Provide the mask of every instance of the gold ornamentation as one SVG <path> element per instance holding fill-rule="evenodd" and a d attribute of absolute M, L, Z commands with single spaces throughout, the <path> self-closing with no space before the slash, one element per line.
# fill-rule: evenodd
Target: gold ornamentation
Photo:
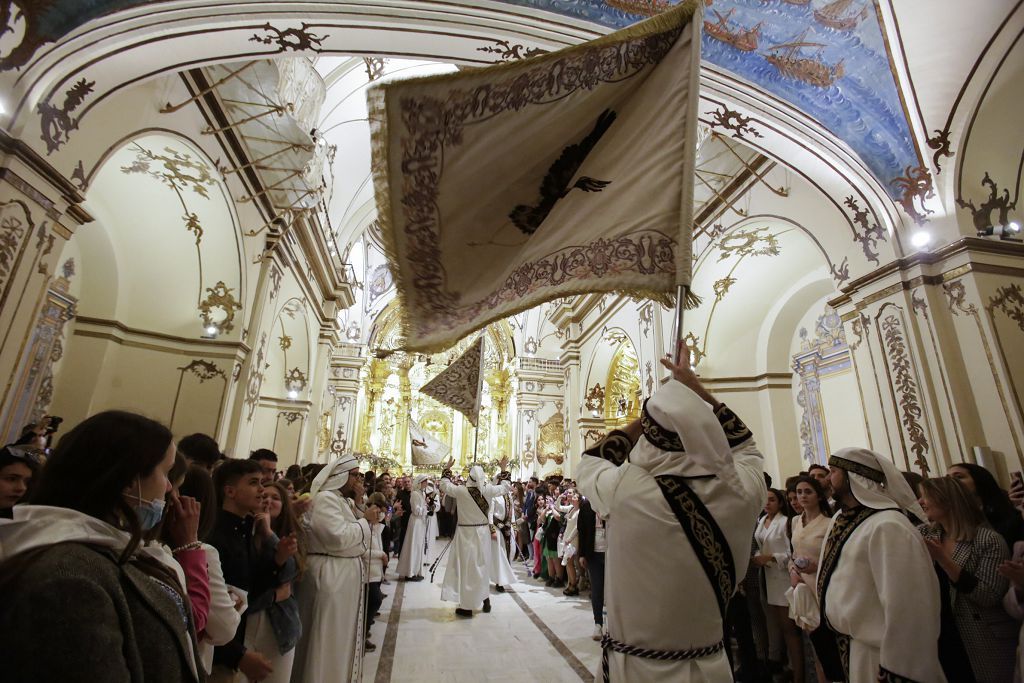
<path fill-rule="evenodd" d="M 608 370 L 606 397 L 604 402 L 605 424 L 606 430 L 624 425 L 639 416 L 641 397 L 641 380 L 639 372 L 639 362 L 635 349 L 629 339 L 624 337 L 613 357 Z"/>
<path fill-rule="evenodd" d="M 664 427 L 658 423 L 648 411 L 645 403 L 642 410 L 640 419 L 644 437 L 652 444 L 661 450 L 673 452 L 685 452 L 685 448 L 678 433 Z"/>
<path fill-rule="evenodd" d="M 206 288 L 207 296 L 199 305 L 202 320 L 205 326 L 215 326 L 219 333 L 227 333 L 234 329 L 233 321 L 235 316 L 235 311 L 241 310 L 242 306 L 234 297 L 232 288 L 228 288 L 223 281 L 218 281 L 214 288 Z M 221 321 L 215 321 L 212 314 L 213 308 L 218 308 L 225 313 L 225 318 Z"/>
<path fill-rule="evenodd" d="M 538 445 L 537 461 L 543 466 L 550 458 L 557 464 L 561 464 L 564 454 L 564 414 L 559 410 L 540 426 L 540 439 Z"/>
<path fill-rule="evenodd" d="M 213 362 L 199 359 L 195 359 L 185 366 L 177 368 L 179 371 L 188 372 L 194 375 L 198 378 L 201 384 L 218 376 L 227 382 L 226 373 Z"/>
<path fill-rule="evenodd" d="M 276 265 L 272 265 L 270 271 L 269 275 L 272 285 L 270 296 L 270 300 L 275 300 L 280 292 L 283 276 L 281 269 Z"/>
<path fill-rule="evenodd" d="M 850 219 L 854 226 L 854 240 L 860 243 L 864 254 L 867 259 L 875 264 L 879 264 L 879 256 L 875 249 L 879 240 L 886 241 L 886 234 L 877 221 L 871 222 L 869 218 L 869 209 L 862 209 L 854 196 L 851 195 L 844 200 L 844 205 L 850 209 L 852 213 Z M 863 232 L 857 233 L 857 226 Z"/>
<path fill-rule="evenodd" d="M 866 314 L 860 313 L 858 318 L 851 323 L 851 330 L 856 338 L 856 342 L 850 344 L 850 349 L 855 350 L 868 338 L 870 330 L 870 319 Z"/>
<path fill-rule="evenodd" d="M 604 403 L 606 392 L 600 383 L 595 383 L 595 385 L 589 389 L 585 396 L 585 405 L 586 409 L 596 416 L 600 414 L 604 407 Z"/>
<path fill-rule="evenodd" d="M 735 231 L 723 237 L 719 244 L 719 262 L 731 256 L 775 256 L 780 254 L 779 245 L 775 234 L 767 232 L 768 228 L 759 228 L 749 231 Z"/>
<path fill-rule="evenodd" d="M 641 327 L 641 331 L 644 337 L 647 338 L 653 323 L 653 303 L 649 301 L 640 307 L 638 314 Z"/>
<path fill-rule="evenodd" d="M 942 284 L 942 288 L 947 300 L 948 305 L 950 312 L 956 317 L 961 313 L 972 315 L 977 312 L 977 307 L 973 304 L 966 303 L 966 288 L 961 280 L 954 281 Z"/>
<path fill-rule="evenodd" d="M 894 178 L 891 182 L 900 193 L 899 202 L 903 209 L 914 221 L 918 225 L 922 225 L 928 220 L 927 216 L 935 212 L 924 206 L 924 201 L 935 196 L 932 177 L 925 166 L 915 167 L 909 166 L 904 170 L 905 176 Z"/>
<path fill-rule="evenodd" d="M 917 420 L 924 414 L 918 400 L 916 383 L 912 376 L 911 361 L 908 356 L 902 331 L 902 323 L 896 315 L 888 315 L 882 323 L 882 328 L 889 358 L 894 373 L 894 388 L 900 395 L 899 405 L 902 411 L 901 420 L 911 444 L 911 449 L 916 455 L 915 461 L 924 476 L 928 476 L 929 468 L 925 455 L 930 448 L 923 428 Z"/>
<path fill-rule="evenodd" d="M 682 341 L 685 347 L 689 352 L 690 363 L 693 366 L 697 365 L 707 357 L 701 348 L 701 339 L 695 335 L 691 331 L 684 336 Z"/>
<path fill-rule="evenodd" d="M 0 284 L 3 294 L 0 300 L 0 306 L 6 301 L 8 285 L 24 241 L 27 236 L 31 235 L 35 228 L 35 224 L 27 206 L 22 200 L 14 199 L 0 204 Z"/>
<path fill-rule="evenodd" d="M 986 308 L 990 313 L 996 310 L 1003 312 L 1007 317 L 1016 322 L 1020 330 L 1024 332 L 1024 296 L 1020 285 L 1012 284 L 1006 287 L 1001 287 L 996 290 L 996 296 L 991 297 Z"/>
<path fill-rule="evenodd" d="M 259 402 L 260 392 L 266 369 L 269 368 L 269 364 L 265 364 L 265 350 L 267 337 L 266 332 L 262 333 L 256 357 L 250 367 L 246 387 L 246 391 L 244 402 L 247 408 L 247 421 L 251 421 L 255 412 Z"/>
<path fill-rule="evenodd" d="M 831 455 L 828 461 L 829 467 L 837 467 L 852 473 L 857 474 L 877 483 L 885 483 L 885 477 L 883 472 L 877 469 L 836 455 Z"/>
<path fill-rule="evenodd" d="M 331 436 L 331 425 L 332 421 L 330 412 L 323 412 L 320 417 L 318 433 L 318 453 L 324 453 L 330 448 Z"/>
<path fill-rule="evenodd" d="M 737 282 L 736 278 L 729 276 L 716 280 L 713 285 L 713 290 L 715 294 L 715 298 L 716 302 L 720 302 L 725 296 L 733 284 Z"/>
<path fill-rule="evenodd" d="M 121 167 L 121 171 L 126 174 L 145 173 L 158 180 L 177 192 L 190 189 L 204 198 L 209 199 L 208 188 L 215 184 L 215 180 L 208 166 L 188 153 L 178 151 L 170 147 L 164 147 L 165 154 L 159 154 L 145 148 L 137 143 L 133 143 L 136 149 L 136 159 L 131 165 Z M 159 164 L 162 168 L 152 169 L 152 164 Z"/>
<path fill-rule="evenodd" d="M 283 417 L 288 427 L 298 420 L 304 419 L 304 415 L 302 413 L 295 411 L 280 411 L 278 414 L 279 419 Z"/>
<path fill-rule="evenodd" d="M 377 80 L 384 75 L 384 70 L 387 60 L 386 58 L 374 57 L 363 57 L 365 68 L 370 82 Z"/>
<path fill-rule="evenodd" d="M 307 384 L 307 377 L 298 366 L 287 371 L 284 377 L 285 388 L 290 391 L 300 392 L 304 390 Z"/>
<path fill-rule="evenodd" d="M 282 351 L 285 351 L 291 348 L 293 340 L 291 337 L 283 333 L 279 338 L 279 345 Z"/>

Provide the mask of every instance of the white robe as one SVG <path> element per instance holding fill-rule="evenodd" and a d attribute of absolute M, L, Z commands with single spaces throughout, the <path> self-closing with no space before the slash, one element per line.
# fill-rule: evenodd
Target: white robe
<path fill-rule="evenodd" d="M 863 521 L 845 543 L 826 591 L 826 615 L 832 628 L 850 636 L 850 683 L 874 683 L 881 666 L 894 673 L 918 682 L 941 683 L 946 680 L 939 664 L 937 646 L 940 627 L 939 588 L 933 565 L 920 534 L 903 513 L 897 510 L 881 510 Z"/>
<path fill-rule="evenodd" d="M 491 514 L 482 512 L 465 486 L 454 485 L 447 478 L 440 481 L 440 491 L 456 500 L 458 515 L 458 525 L 447 560 L 447 565 L 440 599 L 449 602 L 456 602 L 462 609 L 479 610 L 489 594 L 489 580 L 488 557 L 491 540 L 489 525 Z M 491 500 L 495 497 L 509 492 L 511 486 L 507 481 L 497 486 L 484 484 L 479 487 L 485 500 Z"/>
<path fill-rule="evenodd" d="M 296 587 L 303 634 L 295 650 L 292 683 L 346 683 L 360 680 L 364 640 L 364 576 L 367 570 L 364 555 L 369 547 L 371 531 L 366 519 L 357 519 L 350 502 L 335 491 L 323 491 L 314 497 L 307 534 L 307 568 L 301 581 Z"/>
<path fill-rule="evenodd" d="M 612 638 L 627 645 L 647 649 L 677 651 L 713 646 L 722 636 L 722 621 L 715 593 L 696 554 L 654 478 L 646 470 L 628 462 L 620 467 L 598 456 L 582 456 L 577 475 L 578 489 L 589 499 L 594 510 L 608 521 L 605 582 L 606 625 Z M 752 439 L 733 452 L 736 474 L 745 493 L 741 497 L 719 478 L 693 479 L 688 481 L 723 531 L 735 564 L 737 582 L 743 579 L 749 561 L 751 537 L 758 512 L 764 501 L 763 459 Z M 616 683 L 642 681 L 732 683 L 733 677 L 724 649 L 716 654 L 686 661 L 663 661 L 609 652 L 609 679 Z"/>
<path fill-rule="evenodd" d="M 490 581 L 495 584 L 508 587 L 516 582 L 516 577 L 508 558 L 508 550 L 505 544 L 505 538 L 499 529 L 495 538 L 491 537 L 490 550 L 488 557 L 488 568 Z M 494 498 L 491 502 L 491 520 L 504 520 L 508 509 L 505 500 L 505 495 Z M 511 523 L 512 515 L 508 514 L 508 523 L 512 531 Z"/>
<path fill-rule="evenodd" d="M 427 511 L 425 498 L 422 492 L 413 490 L 410 496 L 410 516 L 397 568 L 398 576 L 407 578 L 422 575 L 424 552 L 424 545 L 426 534 L 426 518 Z"/>
<path fill-rule="evenodd" d="M 427 503 L 428 516 L 426 517 L 425 548 L 423 560 L 424 564 L 429 564 L 434 558 L 436 539 L 438 535 L 437 514 L 441 507 L 440 494 L 436 492 L 433 513 L 429 515 L 430 511 L 429 503 Z"/>

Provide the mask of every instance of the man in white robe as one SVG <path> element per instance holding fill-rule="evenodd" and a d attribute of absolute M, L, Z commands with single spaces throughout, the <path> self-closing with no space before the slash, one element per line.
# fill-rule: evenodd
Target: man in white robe
<path fill-rule="evenodd" d="M 425 547 L 427 511 L 426 500 L 423 490 L 429 476 L 421 474 L 414 478 L 412 490 L 410 496 L 409 516 L 406 531 L 397 569 L 400 580 L 423 581 L 422 571 Z"/>
<path fill-rule="evenodd" d="M 845 679 L 851 683 L 883 681 L 942 683 L 945 679 L 938 658 L 940 609 L 938 581 L 922 537 L 905 514 L 909 511 L 922 520 L 925 516 L 913 492 L 890 459 L 863 448 L 845 448 L 829 457 L 830 479 L 836 500 L 843 506 L 831 522 L 818 564 L 818 597 L 824 596 L 822 626 L 813 638 L 821 660 L 831 657 L 821 648 L 830 631 L 836 648 L 831 656 L 844 669 Z"/>
<path fill-rule="evenodd" d="M 508 557 L 509 547 L 509 540 L 513 527 L 511 495 L 507 492 L 494 498 L 491 502 L 491 522 L 497 531 L 492 536 L 488 558 L 488 565 L 490 581 L 494 583 L 498 592 L 505 592 L 506 588 L 516 582 L 516 578 Z M 511 472 L 502 472 L 496 476 L 495 483 L 511 482 Z"/>
<path fill-rule="evenodd" d="M 458 523 L 448 558 L 441 596 L 441 600 L 458 603 L 455 614 L 464 617 L 472 617 L 474 610 L 490 611 L 488 554 L 490 550 L 493 530 L 490 520 L 490 501 L 497 496 L 506 494 L 511 488 L 508 481 L 496 486 L 487 483 L 483 469 L 479 466 L 472 466 L 465 486 L 452 484 L 450 467 L 455 463 L 452 459 L 447 465 L 439 485 L 443 494 L 456 500 L 458 512 Z M 500 462 L 501 469 L 505 469 L 507 461 Z"/>
<path fill-rule="evenodd" d="M 766 495 L 762 459 L 750 432 L 738 417 L 706 391 L 685 360 L 678 366 L 663 360 L 674 376 L 644 404 L 641 418 L 620 431 L 615 430 L 582 457 L 577 475 L 578 487 L 598 514 L 608 520 L 605 589 L 608 632 L 602 639 L 603 680 L 624 683 L 651 681 L 732 683 L 733 676 L 723 645 L 723 612 L 748 566 L 751 534 Z"/>
<path fill-rule="evenodd" d="M 363 557 L 369 546 L 372 524 L 379 522 L 379 511 L 374 507 L 368 508 L 363 519 L 357 519 L 350 495 L 355 487 L 359 464 L 353 456 L 347 454 L 324 468 L 311 485 L 313 501 L 306 528 L 307 568 L 297 589 L 300 618 L 303 625 L 303 635 L 296 648 L 291 683 L 344 683 L 361 680 L 361 665 L 364 648 L 364 574 L 366 567 Z"/>

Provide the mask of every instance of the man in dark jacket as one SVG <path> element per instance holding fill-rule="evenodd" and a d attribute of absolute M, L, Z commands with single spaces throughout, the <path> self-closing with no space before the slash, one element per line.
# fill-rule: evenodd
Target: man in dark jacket
<path fill-rule="evenodd" d="M 297 543 L 293 537 L 281 539 L 275 552 L 268 543 L 256 544 L 254 525 L 254 516 L 263 510 L 262 468 L 255 460 L 228 460 L 214 471 L 214 481 L 221 507 L 208 543 L 218 550 L 225 581 L 229 585 L 248 591 L 249 608 L 242 616 L 236 635 L 229 643 L 214 649 L 214 671 L 210 681 L 231 680 L 235 671 L 240 671 L 250 680 L 262 680 L 272 672 L 271 664 L 263 654 L 254 650 L 247 650 L 243 644 L 248 614 L 273 602 L 278 585 L 280 569 L 295 552 Z"/>

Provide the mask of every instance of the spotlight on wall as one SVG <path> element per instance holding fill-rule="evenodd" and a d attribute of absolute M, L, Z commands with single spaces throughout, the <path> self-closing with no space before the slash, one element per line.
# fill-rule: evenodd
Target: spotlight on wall
<path fill-rule="evenodd" d="M 1009 231 L 1015 233 L 1019 233 L 1021 228 L 1020 224 L 1017 222 L 1010 222 L 1008 228 Z"/>
<path fill-rule="evenodd" d="M 287 393 L 288 398 L 293 400 L 298 398 L 299 396 L 299 392 L 295 390 L 289 390 Z"/>
<path fill-rule="evenodd" d="M 932 242 L 932 237 L 930 233 L 922 230 L 915 233 L 911 236 L 911 243 L 915 248 L 920 249 L 926 248 Z"/>
<path fill-rule="evenodd" d="M 212 324 L 203 326 L 203 333 L 200 338 L 207 339 L 216 339 L 219 331 L 217 326 Z"/>

